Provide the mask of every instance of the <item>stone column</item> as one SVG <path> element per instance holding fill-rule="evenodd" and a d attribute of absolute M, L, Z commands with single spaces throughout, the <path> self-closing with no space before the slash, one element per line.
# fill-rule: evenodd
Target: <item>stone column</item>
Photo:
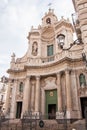
<path fill-rule="evenodd" d="M 62 97 L 61 88 L 60 77 L 60 73 L 57 73 L 57 90 L 58 102 L 58 112 L 61 112 L 62 110 Z"/>
<path fill-rule="evenodd" d="M 70 77 L 69 70 L 67 70 L 65 71 L 66 77 L 66 96 L 67 100 L 66 103 L 67 101 L 67 105 L 66 108 L 67 106 L 67 111 L 71 111 L 72 106 L 71 99 L 71 90 L 70 81 Z"/>
<path fill-rule="evenodd" d="M 40 76 L 37 76 L 36 79 L 36 89 L 35 102 L 35 112 L 39 112 L 39 109 L 40 105 L 39 107 L 40 103 Z"/>
<path fill-rule="evenodd" d="M 29 111 L 30 105 L 30 76 L 27 76 L 26 78 L 24 90 L 23 99 L 23 105 L 22 114 L 26 112 L 27 111 Z"/>
<path fill-rule="evenodd" d="M 17 87 L 17 82 L 19 81 L 15 80 L 14 81 L 14 85 L 12 87 L 12 94 L 11 105 L 10 118 L 15 118 L 16 116 L 16 99 Z"/>
<path fill-rule="evenodd" d="M 32 89 L 31 94 L 31 110 L 34 111 L 34 92 L 35 86 L 35 82 L 33 80 L 32 84 L 32 88 L 30 89 Z"/>

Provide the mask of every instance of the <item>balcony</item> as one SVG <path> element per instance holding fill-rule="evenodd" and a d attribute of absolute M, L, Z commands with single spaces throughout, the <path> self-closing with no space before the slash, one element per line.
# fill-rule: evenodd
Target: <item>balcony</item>
<path fill-rule="evenodd" d="M 82 58 L 81 51 L 82 53 L 82 49 L 78 49 L 80 50 L 68 51 L 62 51 L 58 53 L 54 54 L 56 55 L 46 57 L 38 58 L 28 58 L 27 65 L 33 65 L 31 66 L 35 65 L 34 66 L 38 65 L 49 64 L 59 61 L 65 58 L 66 57 L 73 59 L 78 59 Z"/>
<path fill-rule="evenodd" d="M 66 58 L 72 59 L 73 60 L 82 59 L 82 53 L 83 47 L 79 46 L 77 50 L 76 48 L 73 50 L 67 50 L 69 51 L 66 50 L 59 52 L 51 56 L 45 57 L 39 57 L 35 58 L 37 57 L 33 58 L 29 57 L 24 61 L 21 61 L 21 60 L 15 64 L 14 65 L 12 68 L 8 69 L 8 72 L 12 72 L 13 71 L 17 72 L 24 71 L 24 67 L 27 66 L 27 67 L 30 66 L 30 67 L 33 66 L 31 67 L 36 66 L 37 67 L 38 66 L 49 65 L 54 63 L 59 62 Z"/>
<path fill-rule="evenodd" d="M 45 58 L 41 58 L 42 63 L 54 61 L 55 57 L 54 54 L 53 56 L 49 56 Z"/>

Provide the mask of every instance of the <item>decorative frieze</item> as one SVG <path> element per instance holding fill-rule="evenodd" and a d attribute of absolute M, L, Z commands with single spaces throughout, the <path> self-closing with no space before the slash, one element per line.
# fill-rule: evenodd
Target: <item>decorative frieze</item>
<path fill-rule="evenodd" d="M 81 87 L 83 88 L 79 88 L 78 91 L 78 96 L 80 97 L 84 96 L 82 97 L 87 96 L 87 87 Z"/>
<path fill-rule="evenodd" d="M 23 93 L 19 92 L 20 93 L 17 93 L 16 97 L 16 101 L 20 101 L 23 100 Z"/>

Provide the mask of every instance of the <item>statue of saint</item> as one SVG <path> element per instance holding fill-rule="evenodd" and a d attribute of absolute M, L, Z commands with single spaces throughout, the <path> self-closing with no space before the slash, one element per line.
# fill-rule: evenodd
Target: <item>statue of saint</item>
<path fill-rule="evenodd" d="M 38 50 L 38 46 L 37 42 L 34 42 L 32 46 L 32 54 L 35 56 L 37 56 Z"/>

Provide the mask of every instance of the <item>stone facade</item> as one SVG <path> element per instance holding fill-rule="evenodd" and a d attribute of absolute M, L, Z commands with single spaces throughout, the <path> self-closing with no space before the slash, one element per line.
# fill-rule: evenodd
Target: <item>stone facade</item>
<path fill-rule="evenodd" d="M 35 114 L 39 114 L 40 112 L 44 115 L 48 115 L 47 119 L 48 118 L 51 118 L 50 115 L 54 115 L 56 116 L 52 118 L 63 118 L 64 111 L 66 111 L 66 117 L 69 119 L 75 118 L 77 119 L 81 118 L 85 115 L 84 114 L 82 115 L 83 111 L 82 104 L 84 101 L 79 99 L 83 96 L 85 100 L 87 96 L 86 90 L 87 92 L 87 77 L 87 73 L 86 69 L 85 64 L 82 59 L 82 53 L 86 45 L 84 33 L 84 26 L 82 21 L 81 26 L 80 24 L 81 28 L 82 36 L 84 44 L 80 43 L 80 45 L 74 45 L 71 49 L 67 50 L 71 45 L 71 44 L 75 42 L 73 40 L 73 36 L 74 30 L 72 24 L 67 20 L 62 17 L 59 21 L 56 15 L 55 17 L 54 11 L 50 8 L 49 10 L 42 19 L 42 24 L 37 27 L 39 28 L 34 28 L 32 27 L 27 38 L 28 38 L 29 42 L 29 46 L 28 50 L 25 55 L 21 58 L 19 58 L 15 59 L 15 55 L 13 52 L 10 68 L 8 69 L 9 77 L 9 84 L 8 97 L 6 109 L 7 112 L 10 108 L 10 118 L 21 118 L 25 112 L 30 110 Z M 61 49 L 58 43 L 58 37 L 61 33 L 63 35 L 65 39 L 63 48 L 64 50 Z M 86 79 L 86 81 L 82 80 L 82 83 L 80 77 L 83 76 L 83 79 Z M 83 83 L 86 82 L 86 84 Z M 76 7 L 77 9 L 77 4 Z"/>

